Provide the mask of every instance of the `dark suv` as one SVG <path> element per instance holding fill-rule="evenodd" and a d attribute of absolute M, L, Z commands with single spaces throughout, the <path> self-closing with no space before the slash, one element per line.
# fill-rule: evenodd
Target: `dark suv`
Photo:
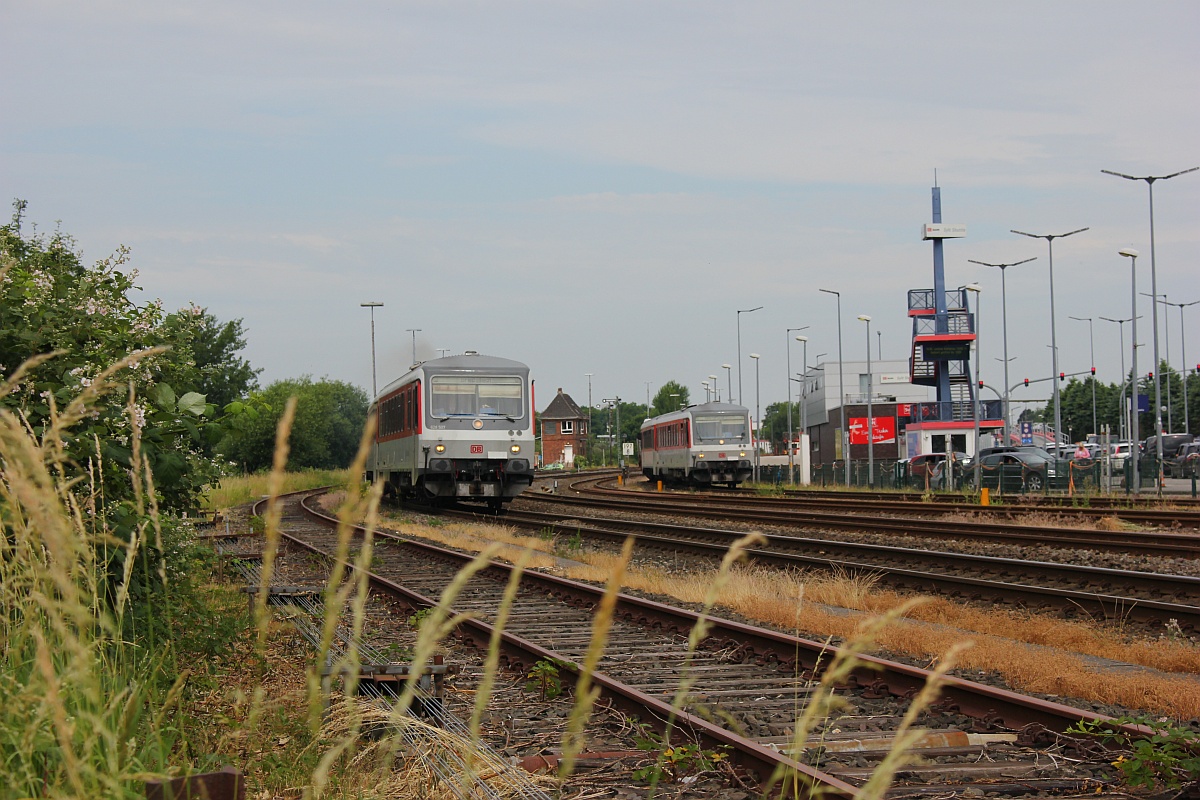
<path fill-rule="evenodd" d="M 1164 474 L 1171 475 L 1171 463 L 1181 447 L 1194 441 L 1193 434 L 1177 433 L 1164 433 L 1162 437 L 1163 447 L 1163 464 Z M 1154 473 L 1157 450 L 1157 439 L 1154 435 L 1143 440 L 1139 469 L 1144 474 Z"/>
<path fill-rule="evenodd" d="M 1168 457 L 1164 462 L 1164 473 L 1166 477 L 1186 478 L 1200 476 L 1200 442 L 1193 441 L 1180 446 L 1174 456 Z M 1167 449 L 1164 441 L 1164 451 Z"/>
<path fill-rule="evenodd" d="M 1002 492 L 1040 492 L 1051 486 L 1060 483 L 1054 460 L 1038 454 L 1032 450 L 1009 448 L 998 448 L 981 456 L 980 465 L 982 486 L 991 489 L 998 489 Z"/>

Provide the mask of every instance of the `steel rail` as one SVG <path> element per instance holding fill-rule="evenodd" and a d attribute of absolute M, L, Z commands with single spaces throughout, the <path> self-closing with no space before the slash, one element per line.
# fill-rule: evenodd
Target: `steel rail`
<path fill-rule="evenodd" d="M 951 567 L 967 563 L 981 569 L 1016 570 L 1048 576 L 1084 576 L 1095 579 L 1123 580 L 1152 592 L 1200 596 L 1200 578 L 991 557 L 763 534 L 772 549 L 748 549 L 747 556 L 758 562 L 784 568 L 817 568 L 880 576 L 888 584 L 926 594 L 932 590 L 951 596 L 1049 606 L 1100 615 L 1107 619 L 1128 619 L 1149 624 L 1160 624 L 1174 618 L 1186 629 L 1200 629 L 1200 610 L 1198 606 L 1146 597 L 1125 596 L 943 573 L 795 551 L 808 548 L 823 553 L 840 551 L 861 556 L 865 553 L 895 556 L 919 563 L 938 563 Z M 666 551 L 688 551 L 719 559 L 744 532 L 607 519 L 573 517 L 565 523 L 560 516 L 532 511 L 509 511 L 503 521 L 535 531 L 549 527 L 617 541 L 634 534 L 638 544 Z M 646 535 L 645 530 L 657 531 L 665 535 Z M 697 541 L 687 536 L 706 538 L 710 541 Z"/>
<path fill-rule="evenodd" d="M 681 726 L 690 728 L 708 742 L 733 746 L 736 760 L 762 776 L 769 775 L 780 762 L 820 783 L 829 795 L 855 798 L 858 789 L 846 782 L 809 767 L 694 716 L 674 711 L 669 705 L 601 675 L 594 676 L 597 684 L 620 706 L 640 714 L 648 709 L 661 719 L 673 714 Z M 948 678 L 942 693 L 943 703 L 971 716 L 1015 729 L 1034 722 L 1056 731 L 1080 720 L 1093 720 L 1103 724 L 1113 723 L 1111 718 L 1077 708 L 955 678 Z M 709 616 L 713 628 L 710 640 L 735 646 L 753 657 L 815 670 L 830 659 L 828 644 Z M 925 670 L 869 656 L 860 656 L 861 665 L 853 671 L 847 683 L 884 696 L 911 697 L 922 687 L 929 674 Z M 693 612 L 622 594 L 618 601 L 618 615 L 682 631 L 690 630 L 701 616 Z M 527 572 L 522 579 L 574 604 L 594 606 L 603 594 L 603 589 L 541 573 Z M 562 658 L 559 654 L 505 631 L 501 649 L 518 664 L 528 663 L 527 659 Z M 473 556 L 392 535 L 388 538 L 426 553 L 432 558 L 463 564 Z M 374 585 L 428 607 L 436 602 L 372 574 L 368 577 Z M 480 643 L 490 639 L 492 627 L 478 620 L 467 620 L 465 633 Z M 329 526 L 337 521 L 304 505 L 306 515 Z M 511 566 L 494 561 L 487 569 L 497 571 L 502 580 L 511 570 Z M 1133 735 L 1145 735 L 1146 731 L 1136 726 L 1116 726 Z M 286 538 L 313 552 L 322 551 L 290 535 Z"/>
<path fill-rule="evenodd" d="M 1087 529 L 1040 526 L 1014 526 L 1012 522 L 951 521 L 878 516 L 850 511 L 824 513 L 787 509 L 765 508 L 758 502 L 708 503 L 691 495 L 664 495 L 600 490 L 578 491 L 582 496 L 555 494 L 536 494 L 524 499 L 568 505 L 597 506 L 685 516 L 715 518 L 758 523 L 891 533 L 902 535 L 957 539 L 968 538 L 1024 544 L 1055 544 L 1097 551 L 1200 558 L 1200 535 L 1156 532 L 1144 534 Z"/>

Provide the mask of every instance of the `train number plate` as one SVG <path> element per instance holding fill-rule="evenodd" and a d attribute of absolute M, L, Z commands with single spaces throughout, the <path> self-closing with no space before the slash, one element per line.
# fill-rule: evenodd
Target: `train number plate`
<path fill-rule="evenodd" d="M 484 450 L 483 445 L 479 444 L 472 444 L 470 447 L 470 452 L 472 455 L 479 454 L 483 454 Z"/>

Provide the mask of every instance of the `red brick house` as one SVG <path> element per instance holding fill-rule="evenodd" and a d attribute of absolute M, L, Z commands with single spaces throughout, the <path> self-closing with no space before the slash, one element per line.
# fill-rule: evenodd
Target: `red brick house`
<path fill-rule="evenodd" d="M 587 456 L 588 428 L 588 415 L 559 387 L 556 396 L 539 416 L 542 450 L 542 464 L 561 463 L 568 466 L 573 464 L 575 457 Z"/>

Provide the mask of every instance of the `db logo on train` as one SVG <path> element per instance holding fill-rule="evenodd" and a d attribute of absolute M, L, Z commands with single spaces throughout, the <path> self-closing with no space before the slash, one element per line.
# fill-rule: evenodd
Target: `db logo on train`
<path fill-rule="evenodd" d="M 470 447 L 470 454 L 481 454 L 485 451 L 483 445 L 479 444 L 472 444 Z"/>

